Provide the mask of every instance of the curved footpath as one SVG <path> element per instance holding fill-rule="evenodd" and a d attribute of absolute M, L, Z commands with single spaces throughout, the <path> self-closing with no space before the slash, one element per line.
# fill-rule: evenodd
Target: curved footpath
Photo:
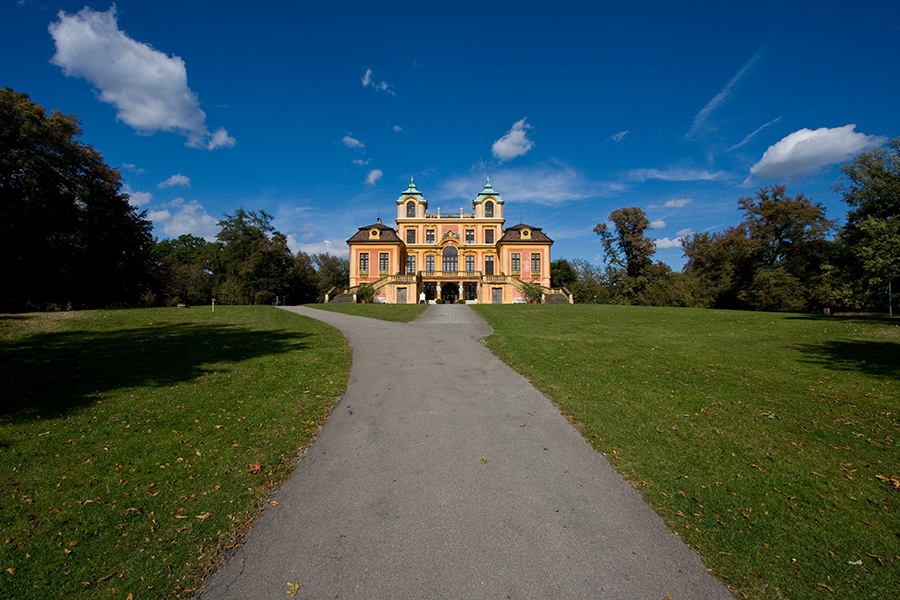
<path fill-rule="evenodd" d="M 348 339 L 354 353 L 348 388 L 314 444 L 273 498 L 279 504 L 267 507 L 233 557 L 206 580 L 202 600 L 287 598 L 288 582 L 297 583 L 296 598 L 466 598 L 588 598 L 670 600 L 731 599 L 728 590 L 707 573 L 700 561 L 548 401 L 523 378 L 490 353 L 478 340 L 492 332 L 489 326 L 466 305 L 433 305 L 413 323 L 400 324 L 300 307 L 285 309 L 336 326 Z"/>

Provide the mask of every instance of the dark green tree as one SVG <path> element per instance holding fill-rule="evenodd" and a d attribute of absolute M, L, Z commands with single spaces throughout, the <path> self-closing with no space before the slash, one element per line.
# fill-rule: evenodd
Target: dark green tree
<path fill-rule="evenodd" d="M 334 287 L 341 288 L 346 288 L 349 284 L 349 261 L 327 253 L 321 253 L 312 256 L 317 273 L 317 301 L 322 302 L 326 294 Z"/>
<path fill-rule="evenodd" d="M 550 268 L 551 282 L 550 284 L 552 288 L 557 288 L 568 287 L 578 280 L 578 273 L 566 259 L 559 259 L 550 263 Z"/>
<path fill-rule="evenodd" d="M 845 261 L 846 280 L 853 291 L 853 307 L 884 309 L 887 305 L 888 279 L 900 278 L 900 138 L 896 138 L 885 148 L 863 152 L 853 162 L 842 167 L 843 180 L 835 186 L 850 209 L 840 237 Z"/>
<path fill-rule="evenodd" d="M 78 140 L 82 133 L 78 117 L 54 111 L 49 115 L 25 95 L 4 87 L 0 92 L 0 267 L 7 276 L 0 297 L 0 305 L 5 311 L 66 305 L 91 307 L 136 303 L 150 282 L 152 237 L 152 224 L 129 202 L 126 194 L 121 193 L 121 179 L 117 170 L 105 164 L 99 152 Z"/>

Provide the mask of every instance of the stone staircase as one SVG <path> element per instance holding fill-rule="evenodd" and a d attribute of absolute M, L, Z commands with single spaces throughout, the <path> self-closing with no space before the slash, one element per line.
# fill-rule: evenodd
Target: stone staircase
<path fill-rule="evenodd" d="M 564 293 L 556 292 L 550 293 L 544 293 L 543 303 L 548 304 L 569 304 L 569 299 Z"/>
<path fill-rule="evenodd" d="M 353 293 L 342 293 L 336 295 L 332 298 L 328 301 L 331 303 L 354 303 Z"/>

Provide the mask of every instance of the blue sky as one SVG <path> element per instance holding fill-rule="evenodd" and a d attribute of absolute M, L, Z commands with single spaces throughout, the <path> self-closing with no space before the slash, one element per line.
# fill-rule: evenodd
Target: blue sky
<path fill-rule="evenodd" d="M 684 264 L 679 239 L 694 232 L 717 231 L 740 222 L 737 200 L 775 182 L 825 205 L 829 217 L 842 223 L 846 208 L 832 189 L 842 165 L 860 151 L 883 145 L 900 132 L 900 2 L 892 1 L 560 3 L 514 2 L 267 2 L 257 3 L 168 1 L 99 3 L 0 0 L 0 84 L 28 94 L 37 104 L 81 117 L 84 138 L 120 170 L 133 203 L 148 211 L 160 238 L 188 233 L 212 239 L 222 216 L 241 207 L 273 213 L 276 228 L 288 235 L 292 249 L 347 255 L 345 240 L 380 216 L 392 224 L 396 200 L 413 175 L 431 210 L 468 208 L 488 176 L 505 201 L 507 226 L 521 222 L 540 227 L 554 240 L 553 257 L 601 262 L 602 249 L 593 227 L 617 208 L 639 205 L 653 222 L 658 258 L 678 269 Z"/>

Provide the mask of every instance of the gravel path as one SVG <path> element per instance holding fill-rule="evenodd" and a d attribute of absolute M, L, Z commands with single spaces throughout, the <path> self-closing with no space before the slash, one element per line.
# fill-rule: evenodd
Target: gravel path
<path fill-rule="evenodd" d="M 698 559 L 643 501 L 580 436 L 546 398 L 494 356 L 478 341 L 492 330 L 466 305 L 433 305 L 414 323 L 398 324 L 301 307 L 285 309 L 338 326 L 353 347 L 354 357 L 347 392 L 297 469 L 272 498 L 279 504 L 267 507 L 231 560 L 208 578 L 201 599 L 287 598 L 290 582 L 297 585 L 295 598 L 586 598 L 671 600 L 730 599 L 728 591 L 708 574 Z"/>

